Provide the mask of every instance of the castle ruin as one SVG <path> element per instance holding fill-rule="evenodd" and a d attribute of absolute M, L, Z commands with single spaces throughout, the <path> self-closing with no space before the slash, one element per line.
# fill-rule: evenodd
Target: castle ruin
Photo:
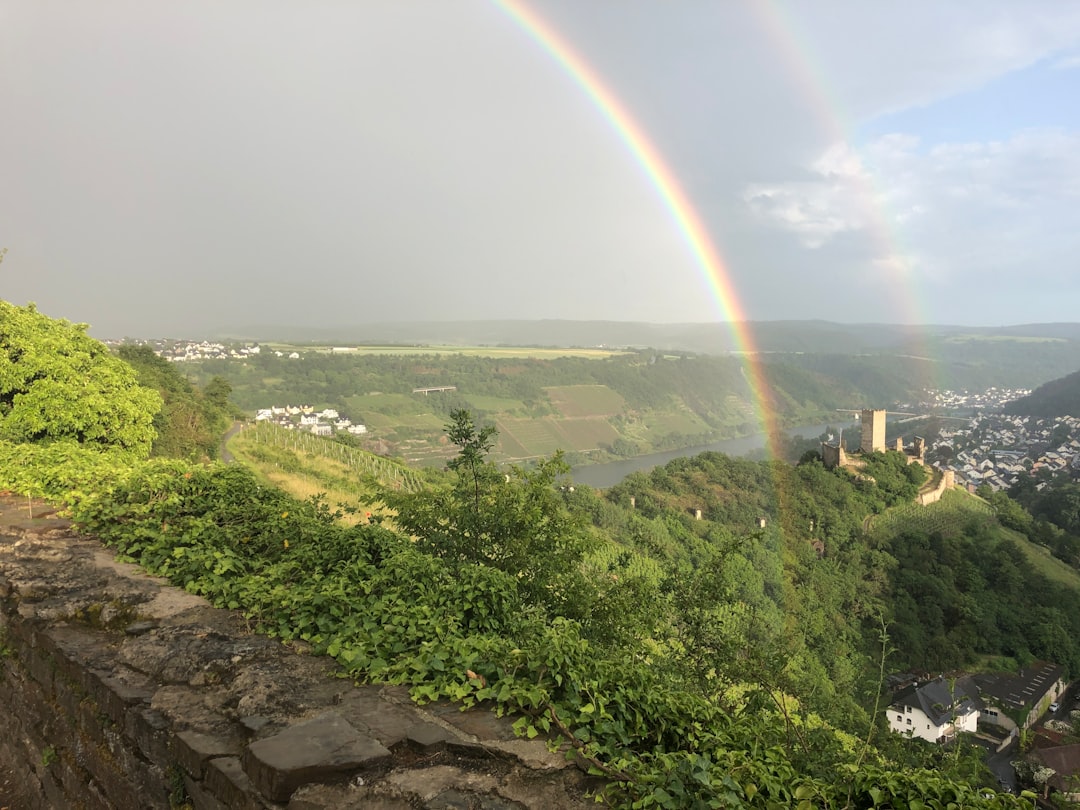
<path fill-rule="evenodd" d="M 903 437 L 897 437 L 892 447 L 888 446 L 886 440 L 886 418 L 888 412 L 884 409 L 862 409 L 859 414 L 860 418 L 860 444 L 855 454 L 848 453 L 844 448 L 840 439 L 834 444 L 826 441 L 821 444 L 821 454 L 823 462 L 828 469 L 839 467 L 854 468 L 862 466 L 859 456 L 872 453 L 893 450 L 904 454 L 909 464 L 915 462 L 925 464 L 925 441 L 923 437 L 915 436 L 911 445 L 904 446 Z"/>

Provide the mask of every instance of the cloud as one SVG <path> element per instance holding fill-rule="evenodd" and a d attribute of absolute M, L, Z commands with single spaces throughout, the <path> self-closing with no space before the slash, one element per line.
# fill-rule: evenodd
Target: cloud
<path fill-rule="evenodd" d="M 1075 54 L 1063 57 L 1053 62 L 1052 67 L 1058 70 L 1070 70 L 1080 68 L 1080 54 Z"/>
<path fill-rule="evenodd" d="M 759 220 L 795 235 L 804 246 L 822 250 L 847 233 L 862 237 L 872 250 L 871 264 L 881 273 L 916 273 L 936 279 L 984 274 L 1025 273 L 1031 279 L 1061 271 L 1042 254 L 1058 255 L 1055 245 L 1076 245 L 1077 207 L 1080 202 L 1080 134 L 1055 130 L 1030 130 L 1003 141 L 944 143 L 925 148 L 916 137 L 903 134 L 888 135 L 871 142 L 858 154 L 847 144 L 834 144 L 806 169 L 815 179 L 773 184 L 749 184 L 742 198 Z"/>

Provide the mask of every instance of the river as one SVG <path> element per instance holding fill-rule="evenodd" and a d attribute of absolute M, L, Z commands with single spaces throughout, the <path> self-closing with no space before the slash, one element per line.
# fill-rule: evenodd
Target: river
<path fill-rule="evenodd" d="M 767 434 L 759 433 L 748 436 L 718 441 L 709 444 L 650 454 L 623 460 L 592 465 L 585 465 L 573 468 L 572 475 L 576 482 L 598 488 L 606 488 L 615 485 L 631 473 L 638 471 L 646 471 L 680 457 L 694 456 L 707 451 L 719 452 L 731 456 L 742 456 L 765 447 Z M 800 435 L 807 439 L 819 436 L 829 427 L 847 430 L 856 423 L 843 424 L 833 422 L 791 427 L 783 432 L 790 436 Z"/>

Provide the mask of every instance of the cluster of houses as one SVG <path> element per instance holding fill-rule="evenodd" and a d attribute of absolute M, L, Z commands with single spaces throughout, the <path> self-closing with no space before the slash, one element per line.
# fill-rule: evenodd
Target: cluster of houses
<path fill-rule="evenodd" d="M 1031 728 L 1059 698 L 1066 689 L 1063 666 L 1038 660 L 1016 673 L 985 673 L 947 678 L 942 676 L 921 682 L 911 674 L 891 676 L 890 683 L 896 691 L 887 710 L 890 730 L 933 742 L 948 742 L 962 732 L 976 733 L 980 722 L 995 727 L 1011 738 L 1021 730 Z"/>
<path fill-rule="evenodd" d="M 354 435 L 361 435 L 367 433 L 367 427 L 363 424 L 355 424 L 347 417 L 341 416 L 337 410 L 328 407 L 317 413 L 313 407 L 308 405 L 296 406 L 274 406 L 258 410 L 255 418 L 257 422 L 270 422 L 288 429 L 308 431 L 316 435 L 325 436 L 333 435 L 338 430 Z"/>
<path fill-rule="evenodd" d="M 1022 732 L 1032 729 L 1049 715 L 1064 711 L 1060 705 L 1067 688 L 1063 666 L 1044 661 L 1036 661 L 1015 673 L 984 673 L 919 680 L 909 674 L 892 676 L 889 680 L 894 692 L 886 711 L 890 731 L 934 743 L 948 743 L 961 733 L 974 734 L 990 742 L 999 752 L 1005 750 Z M 1033 734 L 1034 746 L 1027 756 L 1031 771 L 1042 771 L 1044 793 L 1053 787 L 1071 801 L 1080 801 L 1080 744 L 1065 744 L 1069 729 L 1056 720 L 1050 718 Z"/>
<path fill-rule="evenodd" d="M 984 483 L 995 490 L 1008 489 L 1022 476 L 1044 470 L 1054 474 L 1070 470 L 1080 473 L 1080 418 L 1070 416 L 1046 419 L 995 414 L 983 414 L 973 418 L 970 425 L 962 428 L 942 430 L 934 446 L 949 445 L 954 451 L 952 458 L 944 467 L 954 471 L 956 482 L 972 491 Z"/>
<path fill-rule="evenodd" d="M 974 392 L 966 390 L 954 391 L 948 389 L 926 391 L 926 400 L 915 405 L 905 403 L 900 406 L 898 410 L 908 410 L 961 411 L 967 409 L 997 410 L 1004 404 L 1031 394 L 1030 389 L 1018 389 L 992 387 L 984 391 Z"/>
<path fill-rule="evenodd" d="M 141 345 L 149 345 L 157 355 L 172 362 L 181 362 L 214 359 L 243 359 L 262 354 L 262 347 L 256 343 L 251 345 L 228 345 L 217 342 L 167 339 L 158 339 L 147 341 L 135 341 Z M 279 351 L 273 351 L 274 356 L 298 359 L 302 356 L 296 351 L 286 353 Z M 107 345 L 119 345 L 128 341 L 105 341 Z"/>

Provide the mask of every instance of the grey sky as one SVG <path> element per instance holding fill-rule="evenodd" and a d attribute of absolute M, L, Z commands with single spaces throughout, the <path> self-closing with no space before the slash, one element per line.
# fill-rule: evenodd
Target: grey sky
<path fill-rule="evenodd" d="M 611 125 L 558 64 L 493 3 L 375 0 L 363 2 L 59 2 L 4 0 L 0 6 L 0 244 L 10 251 L 0 271 L 0 297 L 91 325 L 98 336 L 191 335 L 254 323 L 313 325 L 424 319 L 567 318 L 677 322 L 715 320 L 721 313 L 671 216 Z M 1077 320 L 1080 277 L 1080 5 L 1059 2 L 733 3 L 563 0 L 530 4 L 601 76 L 665 157 L 721 250 L 745 313 L 752 319 L 822 318 L 845 321 L 921 321 L 982 324 Z"/>

